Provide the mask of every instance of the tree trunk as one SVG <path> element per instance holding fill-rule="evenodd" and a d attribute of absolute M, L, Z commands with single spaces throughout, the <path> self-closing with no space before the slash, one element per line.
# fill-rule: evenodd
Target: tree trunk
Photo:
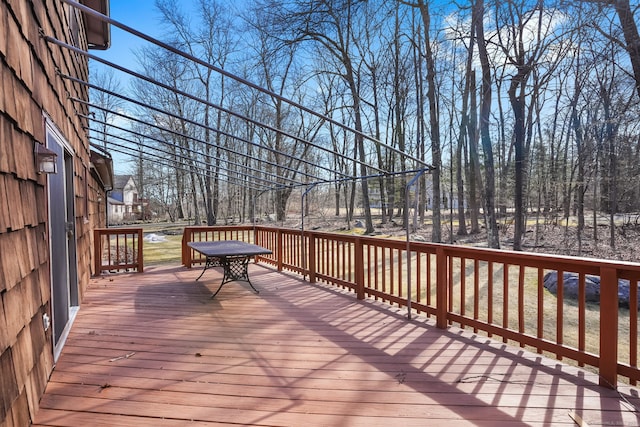
<path fill-rule="evenodd" d="M 194 212 L 193 225 L 197 226 L 201 225 L 200 211 L 199 206 L 198 195 L 196 183 L 197 175 L 194 167 L 191 164 L 190 169 L 191 167 L 190 177 L 192 197 L 193 211 Z"/>
<path fill-rule="evenodd" d="M 361 134 L 363 128 L 360 108 L 359 93 L 353 92 L 354 102 L 355 128 L 358 133 L 355 137 L 359 154 L 360 166 L 360 173 L 361 177 L 365 177 L 367 174 L 366 159 L 366 154 L 364 146 L 364 138 Z M 365 234 L 372 234 L 374 231 L 373 222 L 371 212 L 368 186 L 368 182 L 366 179 L 362 179 L 361 183 L 362 201 L 365 218 Z M 356 91 L 355 82 L 352 82 L 352 91 Z"/>
<path fill-rule="evenodd" d="M 575 91 L 571 106 L 571 122 L 575 136 L 575 143 L 577 152 L 578 166 L 578 172 L 576 194 L 576 202 L 578 225 L 577 229 L 578 241 L 578 254 L 582 254 L 582 234 L 585 226 L 584 209 L 585 181 L 585 157 L 582 128 L 577 110 L 577 104 L 581 89 L 579 83 L 575 81 Z"/>
<path fill-rule="evenodd" d="M 610 247 L 615 250 L 615 215 L 617 212 L 617 163 L 615 141 L 615 135 L 616 131 L 615 126 L 612 122 L 611 102 L 608 90 L 602 87 L 601 91 L 605 116 L 605 134 L 608 166 L 607 170 L 608 186 L 608 205 L 610 225 Z"/>
<path fill-rule="evenodd" d="M 636 85 L 636 92 L 640 98 L 640 37 L 631 7 L 630 0 L 609 0 L 614 4 L 622 29 L 627 49 L 634 74 Z"/>
<path fill-rule="evenodd" d="M 468 129 L 469 153 L 469 165 L 467 181 L 469 186 L 469 204 L 471 228 L 471 233 L 475 234 L 480 232 L 479 219 L 479 212 L 477 188 L 482 188 L 482 177 L 480 171 L 480 165 L 478 147 L 477 114 L 476 87 L 475 81 L 476 81 L 475 71 L 472 70 L 470 80 L 470 116 Z"/>
<path fill-rule="evenodd" d="M 485 177 L 485 195 L 484 200 L 487 234 L 487 242 L 489 247 L 499 249 L 500 245 L 495 210 L 495 179 L 493 153 L 489 125 L 491 110 L 491 72 L 484 34 L 483 20 L 484 12 L 484 0 L 477 0 L 474 8 L 472 21 L 476 27 L 476 31 L 478 42 L 478 48 L 482 71 L 482 99 L 480 111 L 480 124 L 481 138 L 484 155 Z"/>
<path fill-rule="evenodd" d="M 334 216 L 338 217 L 339 215 L 340 217 L 340 198 L 341 184 L 335 182 L 334 187 L 334 193 L 335 191 L 334 198 Z"/>
<path fill-rule="evenodd" d="M 457 210 L 458 216 L 458 226 L 457 235 L 464 236 L 468 234 L 466 224 L 464 195 L 463 170 L 465 169 L 463 155 L 462 156 L 464 141 L 465 129 L 461 128 L 461 134 L 462 136 L 457 147 L 456 156 L 457 170 L 456 168 L 457 196 L 458 206 Z"/>
<path fill-rule="evenodd" d="M 430 13 L 428 5 L 424 0 L 418 0 L 418 3 L 424 27 L 425 41 L 425 58 L 427 69 L 427 97 L 429 104 L 432 158 L 434 170 L 432 172 L 432 199 L 433 213 L 432 242 L 442 242 L 441 207 L 441 146 L 439 124 L 439 112 L 437 96 L 435 59 L 430 40 Z"/>
<path fill-rule="evenodd" d="M 286 220 L 286 213 L 287 203 L 292 191 L 291 187 L 283 190 L 276 191 L 275 195 L 276 213 L 277 220 L 282 222 Z"/>
<path fill-rule="evenodd" d="M 517 74 L 513 78 L 508 92 L 510 101 L 514 114 L 515 174 L 515 187 L 514 192 L 515 214 L 515 224 L 513 250 L 518 251 L 522 250 L 522 238 L 525 232 L 524 197 L 525 155 L 525 107 L 524 90 L 528 74 L 527 69 L 520 69 Z"/>
<path fill-rule="evenodd" d="M 462 105 L 460 127 L 456 155 L 457 170 L 456 171 L 458 209 L 458 235 L 467 235 L 466 221 L 465 212 L 463 171 L 468 170 L 465 163 L 465 159 L 463 156 L 463 148 L 466 139 L 470 146 L 472 143 L 470 137 L 475 138 L 474 132 L 470 132 L 470 115 L 469 100 L 471 95 L 472 79 L 476 77 L 472 70 L 475 31 L 472 26 L 465 71 L 465 79 L 464 88 L 462 96 Z"/>

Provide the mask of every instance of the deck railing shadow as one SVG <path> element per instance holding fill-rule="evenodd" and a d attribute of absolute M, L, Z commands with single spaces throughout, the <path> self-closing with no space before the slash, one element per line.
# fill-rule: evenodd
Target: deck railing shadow
<path fill-rule="evenodd" d="M 228 286 L 212 300 L 211 292 L 222 276 L 215 269 L 196 282 L 199 272 L 176 266 L 154 266 L 142 274 L 119 275 L 112 280 L 96 277 L 87 310 L 77 324 L 67 359 L 60 361 L 58 375 L 74 374 L 73 384 L 62 390 L 66 381 L 54 380 L 57 390 L 49 400 L 76 403 L 79 388 L 87 388 L 89 411 L 101 414 L 105 400 L 119 406 L 121 400 L 136 405 L 136 415 L 170 416 L 169 409 L 155 404 L 157 399 L 174 408 L 181 403 L 184 419 L 197 415 L 211 422 L 222 422 L 227 410 L 239 411 L 233 421 L 245 425 L 302 425 L 308 413 L 319 425 L 352 425 L 354 418 L 397 417 L 399 425 L 430 425 L 427 413 L 438 412 L 439 426 L 460 423 L 479 425 L 557 425 L 569 422 L 566 407 L 593 423 L 635 425 L 635 416 L 620 395 L 638 405 L 634 395 L 621 388 L 620 393 L 597 386 L 597 376 L 519 348 L 454 327 L 439 329 L 433 319 L 417 315 L 407 322 L 405 307 L 370 298 L 357 300 L 352 289 L 304 280 L 296 273 L 252 264 L 251 277 L 261 294 L 257 295 L 241 283 Z M 283 412 L 300 423 L 278 423 Z M 95 391 L 107 382 L 110 392 Z M 318 416 L 326 416 L 331 422 L 317 422 Z"/>
<path fill-rule="evenodd" d="M 338 347 L 344 348 L 347 353 L 379 371 L 386 373 L 391 381 L 410 388 L 414 391 L 437 401 L 455 412 L 455 407 L 474 408 L 474 414 L 481 412 L 484 419 L 495 419 L 513 426 L 528 425 L 521 420 L 510 416 L 497 405 L 491 406 L 473 394 L 466 394 L 463 403 L 456 385 L 434 373 L 429 373 L 429 369 L 434 367 L 428 361 L 417 367 L 413 361 L 415 354 L 419 354 L 432 345 L 439 346 L 434 340 L 450 332 L 438 330 L 437 335 L 433 333 L 434 326 L 417 319 L 411 324 L 404 323 L 404 327 L 412 327 L 415 337 L 411 342 L 389 342 L 390 332 L 396 332 L 397 323 L 390 323 L 388 332 L 383 328 L 377 329 L 374 335 L 360 336 L 361 329 L 351 332 L 349 326 L 356 322 L 363 325 L 362 330 L 370 330 L 370 324 L 377 315 L 384 319 L 390 315 L 398 319 L 405 316 L 401 313 L 394 313 L 387 307 L 381 307 L 380 302 L 370 301 L 360 302 L 366 306 L 366 314 L 344 311 L 342 306 L 350 304 L 348 294 L 339 290 L 333 290 L 323 285 L 311 284 L 317 292 L 308 290 L 296 294 L 297 298 L 287 291 L 285 297 L 275 291 L 269 298 L 277 299 L 279 307 L 286 307 L 287 316 L 300 324 L 303 329 L 313 330 Z M 323 323 L 321 319 L 309 314 L 315 312 L 314 307 L 323 305 L 329 300 L 340 314 L 330 317 L 344 319 L 344 324 Z M 462 343 L 468 353 L 471 349 L 485 352 L 488 348 L 481 343 L 456 336 L 456 345 Z M 355 316 L 367 316 L 360 321 L 351 317 Z M 469 414 L 462 413 L 458 415 L 463 419 Z M 326 309 L 322 307 L 319 311 L 326 315 Z M 494 370 L 494 366 L 488 365 L 487 370 Z M 324 324 L 321 328 L 317 325 L 319 321 Z M 527 402 L 521 402 L 523 407 L 527 407 Z M 451 401 L 451 396 L 455 396 L 456 402 Z M 438 358 L 437 351 L 433 358 Z M 335 301 L 342 298 L 343 302 Z M 443 353 L 449 349 L 443 348 Z M 406 406 L 412 406 L 409 401 Z M 371 316 L 371 312 L 378 313 Z M 326 296 L 327 292 L 333 295 Z"/>

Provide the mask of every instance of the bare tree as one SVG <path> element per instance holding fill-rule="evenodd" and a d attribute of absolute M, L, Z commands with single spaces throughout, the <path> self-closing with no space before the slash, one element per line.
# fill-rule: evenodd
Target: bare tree
<path fill-rule="evenodd" d="M 639 10 L 640 6 L 636 3 L 632 9 L 630 0 L 581 0 L 587 3 L 594 3 L 603 6 L 613 7 L 619 19 L 623 35 L 623 40 L 618 39 L 610 32 L 600 30 L 604 36 L 622 47 L 628 52 L 632 68 L 635 81 L 636 92 L 640 97 L 640 37 L 634 15 Z"/>
<path fill-rule="evenodd" d="M 495 15 L 497 47 L 504 57 L 505 67 L 514 69 L 509 74 L 510 83 L 507 91 L 513 114 L 513 140 L 515 152 L 515 174 L 514 197 L 515 213 L 514 250 L 521 250 L 526 221 L 526 197 L 528 160 L 532 136 L 533 122 L 538 98 L 541 93 L 541 87 L 553 73 L 558 62 L 556 58 L 562 56 L 562 45 L 558 42 L 564 35 L 559 31 L 555 15 L 558 11 L 552 7 L 546 8 L 543 2 L 537 2 L 531 10 L 528 2 L 513 0 L 496 5 Z"/>
<path fill-rule="evenodd" d="M 462 99 L 459 113 L 460 117 L 458 124 L 458 135 L 455 144 L 456 187 L 458 206 L 458 229 L 456 235 L 467 235 L 465 208 L 465 194 L 464 175 L 463 171 L 473 167 L 473 163 L 476 159 L 475 128 L 475 120 L 470 117 L 476 112 L 469 104 L 475 105 L 475 100 L 470 98 L 477 96 L 471 90 L 474 84 L 475 75 L 473 71 L 475 36 L 475 29 L 473 25 L 468 28 L 461 27 L 461 23 L 458 19 L 455 28 L 450 28 L 450 41 L 456 53 L 458 49 L 457 45 L 463 40 L 466 32 L 468 32 L 465 63 L 461 95 Z M 473 216 L 475 212 L 475 191 L 469 191 L 470 208 Z M 465 167 L 465 155 L 467 151 L 467 146 L 472 153 L 469 168 Z M 476 178 L 475 174 L 469 178 L 470 190 L 475 190 L 475 182 Z M 451 81 L 456 80 L 454 75 L 458 70 L 457 63 L 453 63 Z M 471 228 L 477 233 L 478 229 L 476 218 L 476 226 Z M 452 98 L 450 102 L 453 110 L 455 103 Z M 452 116 L 451 129 L 454 124 Z M 452 84 L 452 92 L 455 90 Z"/>
<path fill-rule="evenodd" d="M 490 248 L 500 248 L 500 244 L 495 209 L 495 175 L 492 142 L 491 144 L 490 122 L 492 91 L 492 77 L 484 29 L 484 0 L 477 0 L 473 6 L 472 21 L 476 30 L 478 50 L 482 71 L 481 105 L 480 110 L 480 129 L 482 145 L 484 156 L 485 185 L 484 192 L 484 204 L 485 222 L 487 230 L 487 243 Z"/>
<path fill-rule="evenodd" d="M 274 30 L 278 22 L 268 9 L 258 5 L 250 10 L 246 20 L 252 35 L 251 49 L 253 60 L 253 77 L 270 92 L 278 94 L 280 97 L 259 96 L 257 100 L 260 104 L 259 111 L 263 118 L 270 118 L 274 129 L 286 130 L 287 133 L 258 128 L 255 133 L 261 140 L 261 145 L 270 148 L 268 157 L 274 165 L 273 171 L 277 177 L 274 186 L 282 187 L 273 193 L 277 219 L 284 222 L 288 203 L 294 189 L 287 184 L 299 177 L 303 167 L 303 160 L 311 155 L 311 146 L 286 135 L 294 135 L 305 140 L 312 140 L 318 130 L 317 121 L 310 118 L 308 113 L 292 107 L 283 101 L 283 97 L 295 99 L 302 103 L 305 96 L 304 89 L 304 79 L 297 65 L 297 50 L 299 46 L 294 43 L 283 43 L 276 35 Z M 310 170 L 306 162 L 307 172 L 315 172 Z"/>
<path fill-rule="evenodd" d="M 175 45 L 186 52 L 220 68 L 225 68 L 238 43 L 232 37 L 233 23 L 225 7 L 216 0 L 197 0 L 198 20 L 195 25 L 181 9 L 177 0 L 156 0 L 156 6 L 161 13 L 162 21 L 168 26 Z M 190 74 L 196 78 L 200 86 L 197 90 L 206 102 L 201 105 L 201 119 L 204 126 L 202 129 L 204 145 L 205 174 L 203 182 L 207 224 L 212 225 L 216 224 L 219 205 L 219 177 L 221 163 L 225 153 L 221 148 L 223 141 L 219 132 L 212 136 L 211 127 L 213 123 L 218 130 L 222 128 L 224 118 L 221 109 L 217 109 L 215 116 L 212 106 L 214 101 L 220 106 L 224 105 L 226 94 L 226 77 L 215 74 L 211 68 L 190 64 Z"/>
<path fill-rule="evenodd" d="M 112 69 L 104 69 L 93 67 L 91 69 L 91 81 L 97 86 L 105 90 L 90 90 L 90 98 L 92 103 L 101 108 L 92 108 L 91 112 L 97 120 L 96 122 L 101 134 L 96 138 L 102 141 L 103 146 L 106 150 L 107 140 L 107 131 L 111 122 L 112 124 L 116 117 L 115 113 L 125 105 L 122 99 L 109 93 L 122 93 L 123 91 L 120 82 L 116 77 Z"/>
<path fill-rule="evenodd" d="M 429 7 L 429 3 L 422 0 L 418 0 L 417 3 L 423 23 L 424 39 L 424 43 L 425 49 L 424 54 L 427 70 L 426 78 L 427 82 L 427 98 L 429 105 L 430 128 L 432 159 L 432 165 L 434 169 L 432 172 L 432 181 L 433 185 L 432 194 L 433 217 L 432 242 L 438 242 L 442 241 L 441 198 L 442 191 L 441 182 L 442 157 L 441 148 L 439 108 L 436 80 L 436 72 L 435 55 L 433 51 L 431 36 L 431 15 Z"/>
<path fill-rule="evenodd" d="M 180 197 L 180 217 L 192 217 L 195 224 L 200 224 L 199 196 L 203 191 L 203 178 L 200 173 L 199 166 L 193 161 L 195 149 L 194 142 L 195 130 L 186 118 L 197 116 L 199 105 L 182 95 L 177 91 L 169 91 L 161 87 L 139 80 L 134 83 L 134 89 L 139 97 L 147 104 L 157 106 L 165 111 L 174 113 L 175 117 L 155 112 L 151 117 L 154 123 L 168 130 L 162 135 L 168 144 L 173 146 L 173 164 L 181 164 L 184 168 L 176 168 L 176 182 L 178 186 L 178 197 Z M 154 80 L 188 93 L 194 90 L 192 86 L 193 81 L 187 78 L 189 65 L 177 55 L 160 50 L 151 48 L 141 50 L 138 54 L 139 60 L 145 74 Z"/>
<path fill-rule="evenodd" d="M 365 149 L 362 99 L 360 89 L 360 80 L 359 69 L 353 51 L 353 38 L 354 16 L 359 8 L 365 3 L 361 0 L 345 0 L 337 2 L 326 0 L 310 3 L 300 0 L 296 0 L 286 3 L 279 1 L 272 0 L 264 6 L 269 8 L 280 24 L 277 33 L 291 43 L 315 42 L 322 50 L 323 54 L 327 55 L 325 64 L 334 66 L 339 64 L 340 68 L 335 67 L 323 71 L 337 74 L 342 78 L 347 88 L 351 103 L 350 109 L 354 119 L 355 157 L 360 162 L 359 175 L 367 176 L 369 171 L 366 166 L 368 153 Z M 367 180 L 362 180 L 361 187 L 363 208 L 365 216 L 365 233 L 370 233 L 374 231 L 370 205 L 368 184 Z"/>

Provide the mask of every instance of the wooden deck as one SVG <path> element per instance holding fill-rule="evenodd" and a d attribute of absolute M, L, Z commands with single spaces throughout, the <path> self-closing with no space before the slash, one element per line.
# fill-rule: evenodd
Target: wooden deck
<path fill-rule="evenodd" d="M 304 282 L 300 278 L 257 265 L 250 265 L 252 281 L 261 292 L 257 296 L 243 283 L 227 283 L 215 299 L 209 299 L 221 276 L 217 269 L 208 271 L 199 283 L 194 281 L 201 269 L 178 267 L 151 267 L 143 273 L 99 277 L 93 280 L 43 398 L 34 426 L 200 426 L 223 425 L 279 426 L 570 426 L 581 425 L 640 426 L 638 391 L 624 386 L 615 391 L 601 388 L 594 374 L 457 329 L 440 330 L 429 320 L 420 318 L 408 321 L 401 312 L 374 301 L 357 301 L 353 294 Z"/>

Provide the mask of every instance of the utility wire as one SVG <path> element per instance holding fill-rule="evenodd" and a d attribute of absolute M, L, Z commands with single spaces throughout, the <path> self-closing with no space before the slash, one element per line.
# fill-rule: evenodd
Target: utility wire
<path fill-rule="evenodd" d="M 373 165 L 345 155 L 283 130 L 249 117 L 196 96 L 148 77 L 87 52 L 74 46 L 68 44 L 50 36 L 44 36 L 45 40 L 106 65 L 167 90 L 231 115 L 240 119 L 245 120 L 255 125 L 287 137 L 330 154 L 344 158 L 363 166 L 383 173 L 383 170 Z M 281 152 L 282 155 L 287 155 Z"/>
<path fill-rule="evenodd" d="M 134 121 L 140 124 L 154 128 L 160 131 L 172 134 L 179 137 L 183 137 L 209 146 L 215 149 L 219 149 L 242 157 L 247 157 L 247 153 L 242 153 L 231 148 L 217 145 L 212 142 L 208 142 L 198 138 L 170 129 L 158 125 L 150 122 L 99 106 L 77 98 L 71 97 L 71 101 L 82 103 L 92 108 L 98 109 L 110 114 L 116 115 L 131 121 Z M 251 159 L 276 168 L 279 168 L 316 179 L 321 179 L 316 176 L 287 166 L 282 165 L 257 157 Z M 121 128 L 109 123 L 104 122 L 92 117 L 88 117 L 80 114 L 81 117 L 84 117 L 94 122 L 114 127 L 128 132 L 131 130 Z M 262 172 L 262 170 L 258 170 L 251 166 L 250 169 Z M 168 145 L 176 145 L 165 141 L 164 143 Z M 332 170 L 327 168 L 326 170 L 333 172 Z M 209 157 L 215 157 L 211 155 Z"/>
<path fill-rule="evenodd" d="M 310 108 L 276 93 L 250 81 L 221 68 L 211 64 L 141 32 L 99 12 L 74 0 L 61 0 L 64 2 L 103 22 L 109 23 L 125 31 L 178 55 L 247 86 L 304 111 L 317 117 L 351 132 L 368 140 L 374 143 L 384 147 L 409 160 L 415 161 L 417 165 L 422 165 L 421 169 L 432 170 L 434 168 L 423 161 L 403 151 L 382 142 L 361 131 L 352 128 L 328 116 L 319 113 Z"/>
<path fill-rule="evenodd" d="M 234 139 L 244 143 L 249 144 L 277 155 L 281 155 L 291 158 L 293 157 L 280 151 L 229 133 L 210 126 L 206 126 L 196 121 L 145 103 L 100 87 L 91 83 L 85 81 L 59 72 L 60 77 L 71 81 L 105 93 L 141 107 L 149 109 L 185 122 L 220 134 Z M 295 160 L 303 164 L 320 168 L 345 177 L 351 177 L 343 173 L 309 161 L 302 158 L 295 158 Z"/>

